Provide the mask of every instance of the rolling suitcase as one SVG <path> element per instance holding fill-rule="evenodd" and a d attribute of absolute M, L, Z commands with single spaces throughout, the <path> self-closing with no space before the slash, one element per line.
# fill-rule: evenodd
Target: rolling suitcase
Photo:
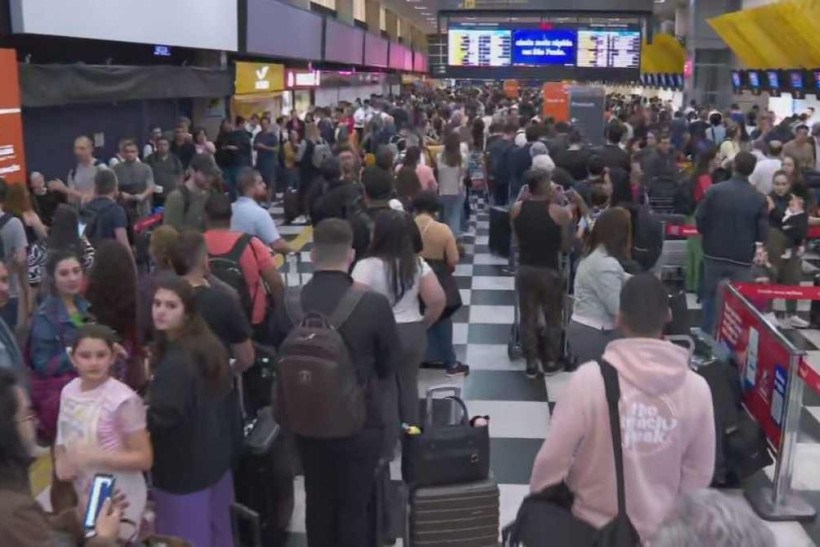
<path fill-rule="evenodd" d="M 283 206 L 285 222 L 290 223 L 300 215 L 301 204 L 300 203 L 300 196 L 298 190 L 294 188 L 289 188 L 284 192 L 283 201 Z"/>
<path fill-rule="evenodd" d="M 510 221 L 509 209 L 505 207 L 494 206 L 490 210 L 490 229 L 488 246 L 491 253 L 504 257 L 509 257 L 510 255 L 512 232 Z"/>
<path fill-rule="evenodd" d="M 287 530 L 294 508 L 294 476 L 291 450 L 286 436 L 274 419 L 271 407 L 267 406 L 250 417 L 246 416 L 243 429 L 244 438 L 243 449 L 234 471 L 234 479 L 236 502 L 230 507 L 235 547 L 283 547 L 287 538 Z M 246 409 L 241 381 L 237 382 L 241 408 Z"/>
<path fill-rule="evenodd" d="M 410 546 L 418 547 L 497 547 L 499 543 L 499 487 L 491 475 L 487 480 L 453 485 L 418 488 L 412 492 L 410 500 L 410 512 L 408 536 Z"/>

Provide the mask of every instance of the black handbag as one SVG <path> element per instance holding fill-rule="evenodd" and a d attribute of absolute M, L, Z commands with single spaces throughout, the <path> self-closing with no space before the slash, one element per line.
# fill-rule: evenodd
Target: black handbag
<path fill-rule="evenodd" d="M 573 495 L 564 481 L 525 498 L 514 522 L 502 531 L 503 547 L 635 547 L 640 545 L 640 538 L 626 512 L 621 434 L 618 405 L 620 394 L 617 372 L 607 361 L 601 360 L 599 366 L 603 377 L 608 405 L 616 474 L 618 512 L 616 517 L 599 530 L 572 514 Z"/>
<path fill-rule="evenodd" d="M 450 318 L 456 311 L 462 307 L 463 303 L 460 292 L 454 277 L 445 261 L 439 260 L 426 259 L 429 266 L 436 275 L 445 294 L 446 300 L 445 307 L 438 320 Z M 422 302 L 422 314 L 424 306 Z"/>
<path fill-rule="evenodd" d="M 489 427 L 472 427 L 469 423 L 466 405 L 459 397 L 446 397 L 460 407 L 462 415 L 458 423 L 445 425 L 436 425 L 432 415 L 432 400 L 428 395 L 428 409 L 424 427 L 419 434 L 411 434 L 405 431 L 402 440 L 402 475 L 404 482 L 416 487 L 462 483 L 484 480 L 489 476 L 490 457 Z"/>

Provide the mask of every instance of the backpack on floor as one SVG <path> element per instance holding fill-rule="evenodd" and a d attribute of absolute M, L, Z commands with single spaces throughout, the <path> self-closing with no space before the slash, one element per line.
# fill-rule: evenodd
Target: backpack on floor
<path fill-rule="evenodd" d="M 347 437 L 359 432 L 363 429 L 366 413 L 364 384 L 360 379 L 347 346 L 339 330 L 351 315 L 365 294 L 366 290 L 353 286 L 342 297 L 335 311 L 329 316 L 313 311 L 303 312 L 300 288 L 288 288 L 285 297 L 286 312 L 294 327 L 283 341 L 276 363 L 276 383 L 274 406 L 276 419 L 284 428 L 304 437 L 329 439 Z"/>
<path fill-rule="evenodd" d="M 245 250 L 250 244 L 253 236 L 246 234 L 242 234 L 227 253 L 221 254 L 210 254 L 209 263 L 211 273 L 236 291 L 239 296 L 241 306 L 249 318 L 252 316 L 253 306 L 253 298 L 243 271 L 241 267 L 241 257 Z"/>

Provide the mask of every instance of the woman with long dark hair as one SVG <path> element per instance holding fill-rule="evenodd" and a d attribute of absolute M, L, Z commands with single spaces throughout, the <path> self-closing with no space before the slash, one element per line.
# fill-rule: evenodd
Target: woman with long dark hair
<path fill-rule="evenodd" d="M 28 281 L 30 286 L 40 286 L 43 281 L 45 266 L 49 253 L 56 250 L 69 251 L 80 257 L 83 270 L 87 272 L 91 269 L 95 261 L 95 249 L 85 235 L 80 235 L 79 226 L 79 217 L 75 208 L 65 204 L 60 204 L 55 211 L 47 240 L 39 241 L 30 247 L 28 255 Z"/>
<path fill-rule="evenodd" d="M 353 279 L 386 296 L 392 307 L 399 330 L 404 356 L 395 381 L 385 387 L 388 394 L 385 401 L 395 401 L 396 387 L 398 388 L 398 406 L 390 403 L 385 406 L 388 428 L 386 449 L 392 449 L 397 439 L 399 423 L 419 424 L 417 383 L 418 371 L 424 355 L 427 328 L 436 322 L 445 305 L 445 297 L 437 278 L 426 262 L 415 254 L 410 226 L 412 219 L 403 212 L 387 210 L 376 216 L 368 258 L 358 261 L 352 273 Z M 419 296 L 427 308 L 423 316 L 419 309 Z M 396 408 L 400 409 L 398 419 L 395 415 Z"/>
<path fill-rule="evenodd" d="M 461 220 L 466 194 L 463 181 L 466 173 L 467 165 L 467 158 L 462 154 L 460 138 L 458 132 L 452 131 L 445 136 L 444 143 L 444 148 L 437 160 L 438 172 L 439 192 L 443 207 L 443 219 L 457 237 L 461 234 Z"/>
<path fill-rule="evenodd" d="M 157 334 L 151 352 L 154 378 L 149 389 L 148 425 L 155 456 L 152 471 L 157 533 L 177 536 L 199 546 L 233 546 L 230 519 L 230 507 L 233 501 L 233 481 L 231 471 L 236 428 L 230 366 L 225 348 L 207 326 L 197 310 L 194 289 L 186 280 L 171 275 L 158 283 L 153 302 L 152 314 Z"/>
<path fill-rule="evenodd" d="M 146 380 L 138 343 L 137 330 L 137 274 L 128 249 L 114 240 L 103 240 L 97 250 L 97 261 L 89 273 L 86 297 L 94 311 L 97 321 L 115 330 L 129 358 L 118 358 L 112 371 L 112 376 L 138 391 L 143 388 Z"/>
<path fill-rule="evenodd" d="M 608 342 L 615 338 L 616 317 L 619 309 L 619 298 L 622 286 L 629 277 L 621 264 L 631 258 L 632 234 L 630 214 L 624 208 L 614 207 L 606 210 L 597 218 L 585 246 L 584 257 L 579 263 L 574 284 L 574 307 L 567 333 L 572 352 L 580 363 L 600 358 Z"/>

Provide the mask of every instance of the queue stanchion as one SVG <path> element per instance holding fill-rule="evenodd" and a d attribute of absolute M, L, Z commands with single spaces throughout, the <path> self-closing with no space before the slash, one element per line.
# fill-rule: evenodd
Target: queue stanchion
<path fill-rule="evenodd" d="M 744 493 L 750 504 L 763 519 L 772 521 L 795 520 L 812 520 L 816 515 L 814 508 L 792 489 L 796 443 L 804 389 L 804 383 L 800 375 L 801 364 L 805 357 L 805 352 L 797 348 L 777 327 L 766 320 L 759 311 L 747 298 L 782 298 L 787 295 L 794 299 L 800 288 L 746 283 L 725 283 L 721 286 L 717 321 L 714 336 L 718 345 L 729 351 L 737 366 L 743 391 L 743 406 L 761 427 L 776 459 L 772 486 L 754 487 L 747 488 Z"/>

